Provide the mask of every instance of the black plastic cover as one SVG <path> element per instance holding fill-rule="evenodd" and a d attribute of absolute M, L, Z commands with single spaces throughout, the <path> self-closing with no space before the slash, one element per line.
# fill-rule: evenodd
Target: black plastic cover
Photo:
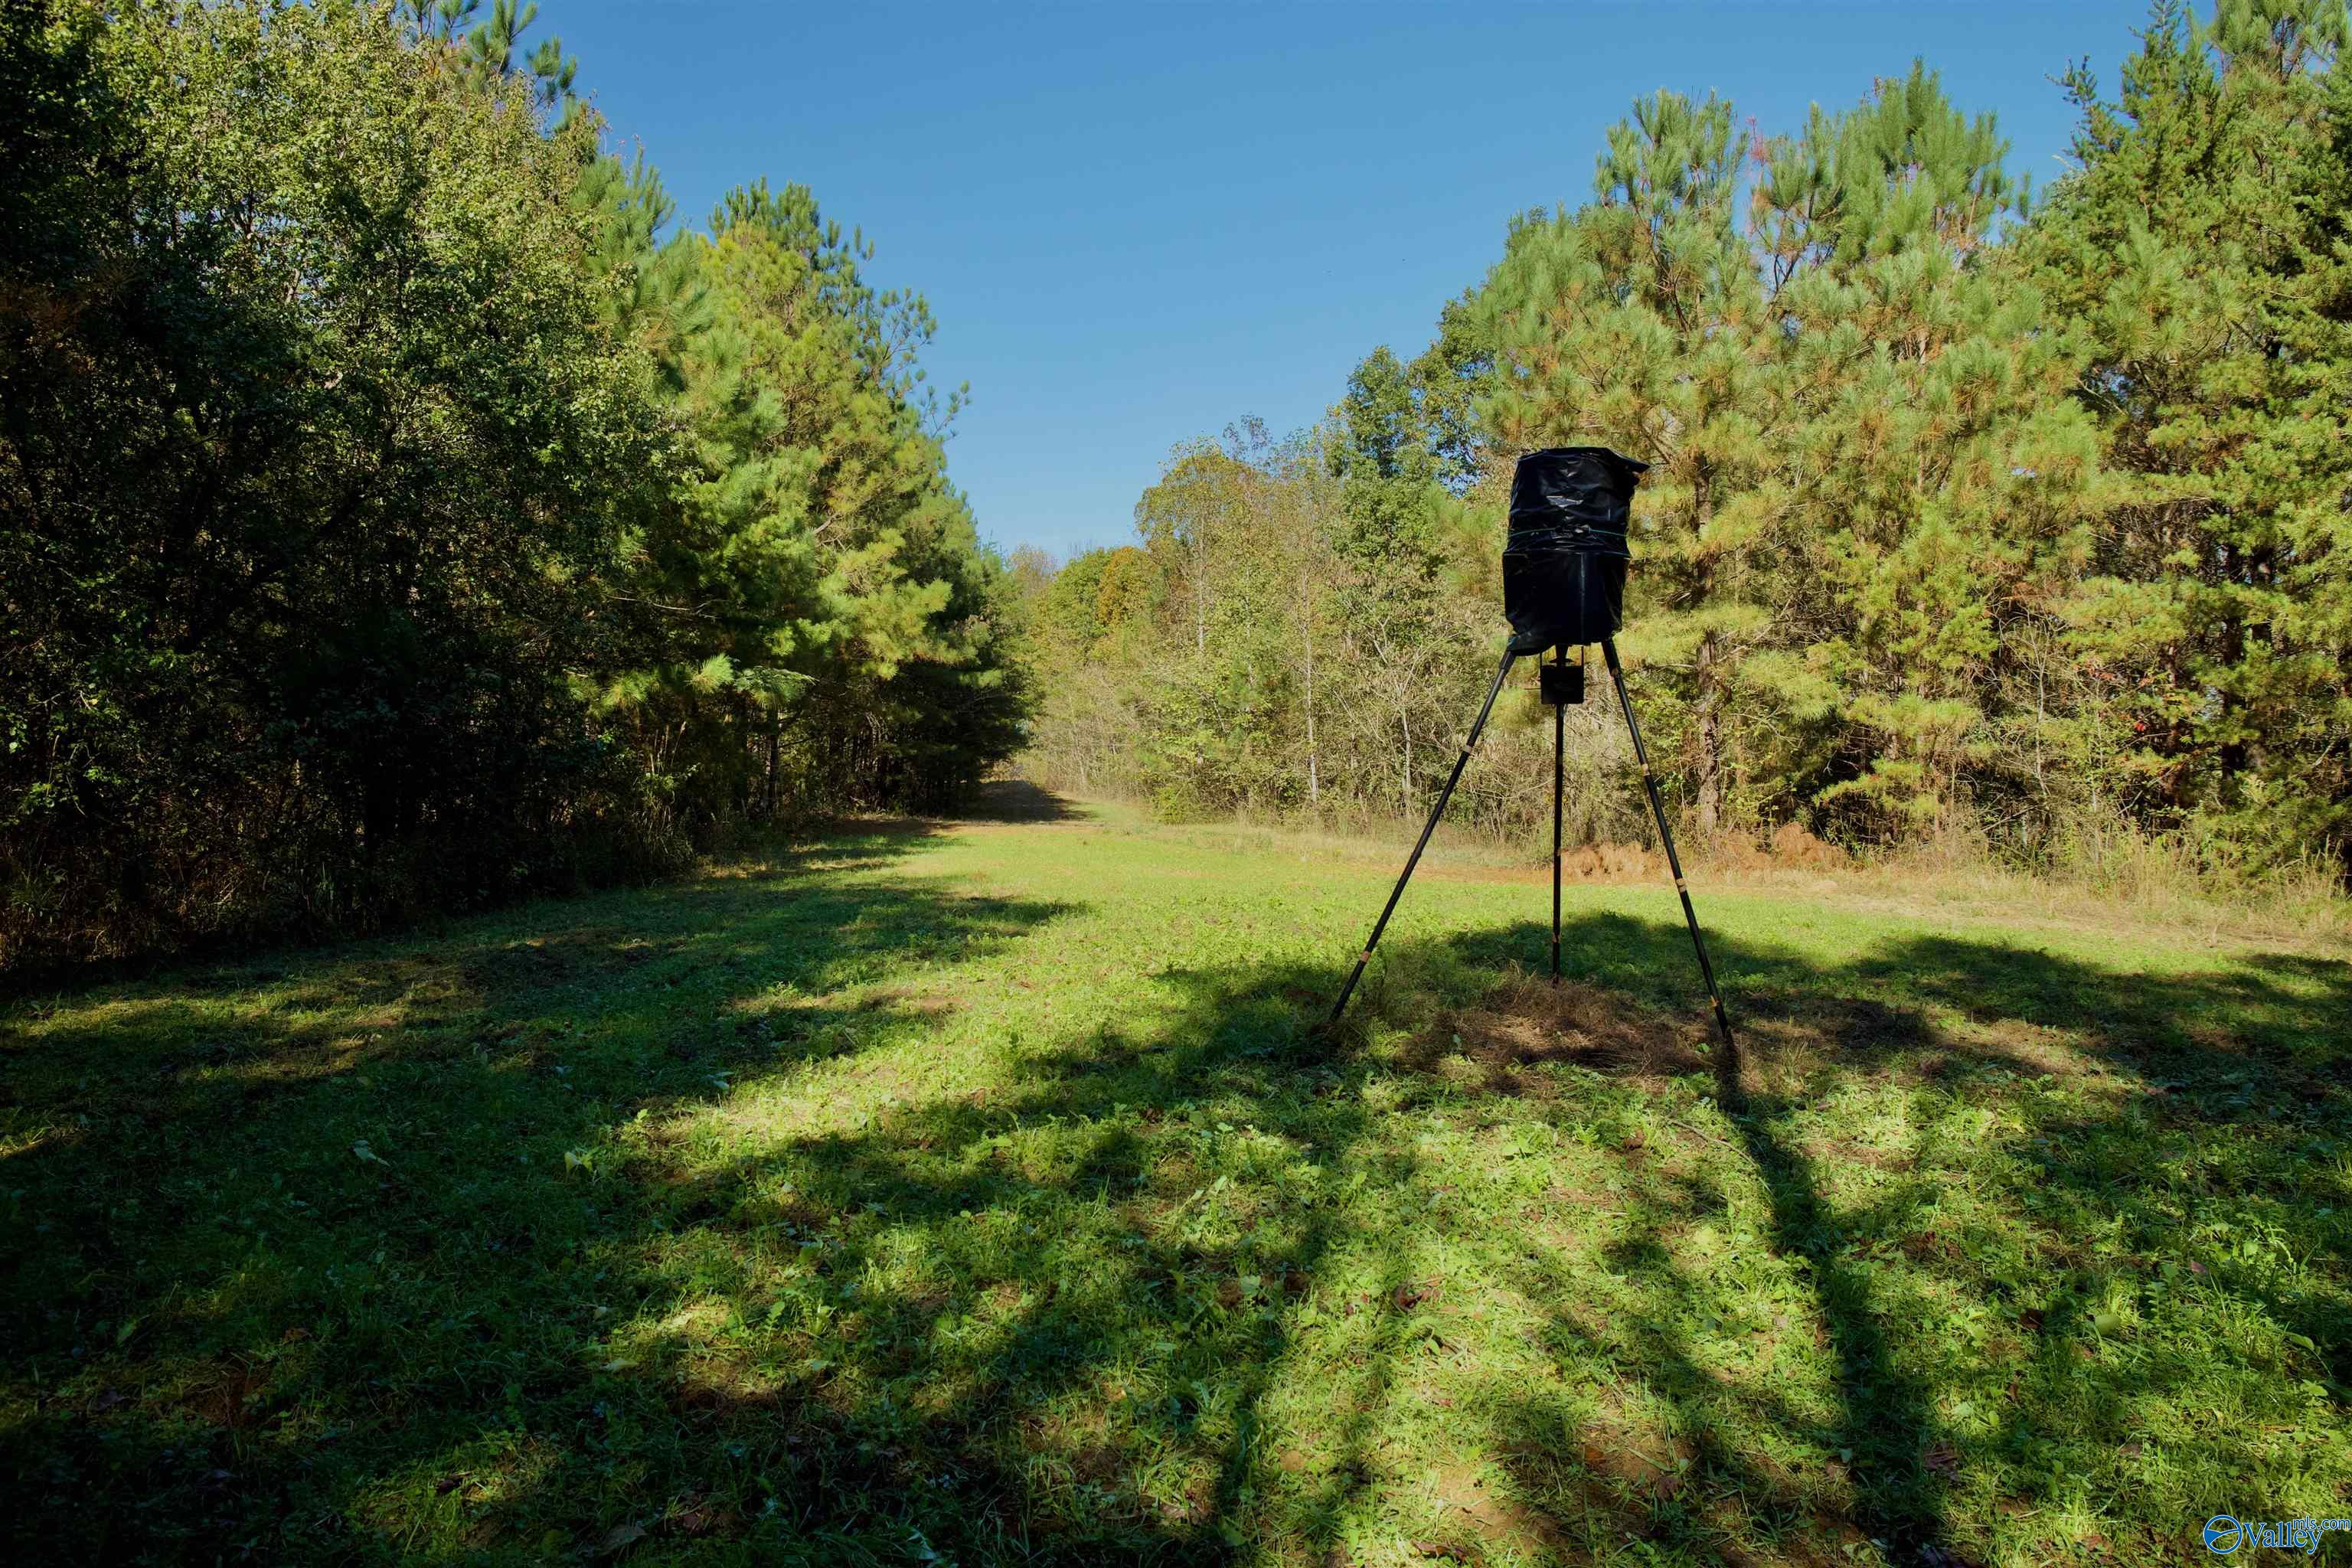
<path fill-rule="evenodd" d="M 1538 530 L 1562 530 L 1614 535 L 1616 551 L 1623 553 L 1633 491 L 1648 466 L 1602 447 L 1552 447 L 1523 455 L 1516 466 L 1510 497 L 1509 516 L 1511 534 Z"/>
<path fill-rule="evenodd" d="M 1602 447 L 1558 447 L 1527 454 L 1517 464 L 1511 492 L 1509 531 L 1503 559 L 1505 610 L 1514 633 L 1510 647 L 1515 654 L 1538 653 L 1553 646 L 1581 646 L 1612 637 L 1622 623 L 1622 588 L 1630 552 L 1626 542 L 1632 493 L 1648 466 Z"/>

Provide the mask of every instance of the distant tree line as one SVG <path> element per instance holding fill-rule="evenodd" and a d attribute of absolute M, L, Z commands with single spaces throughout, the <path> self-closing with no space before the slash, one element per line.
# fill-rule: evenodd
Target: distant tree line
<path fill-rule="evenodd" d="M 1443 310 L 1435 342 L 1409 363 L 1381 348 L 1359 365 L 1327 425 L 1281 443 L 1246 426 L 1179 450 L 1137 507 L 1138 543 L 1055 563 L 1018 558 L 1045 695 L 1031 763 L 1072 787 L 1148 793 L 1171 810 L 1362 816 L 1420 812 L 1454 754 L 1503 637 L 1496 595 L 1504 492 L 1517 455 L 1546 445 L 1607 444 L 1653 465 L 1638 498 L 1625 650 L 1678 804 L 1700 830 L 1758 836 L 1790 821 L 1856 847 L 1958 837 L 2042 863 L 2104 832 L 2167 836 L 2204 862 L 2251 875 L 2292 863 L 2352 868 L 2352 80 L 2335 63 L 2347 36 L 2341 0 L 2227 0 L 2204 21 L 2159 3 L 2111 99 L 2085 63 L 2062 79 L 2081 116 L 2068 171 L 2040 200 L 2009 174 L 1992 117 L 1963 113 L 1924 65 L 1782 133 L 1763 133 L 1723 100 L 1658 92 L 1609 132 L 1589 202 L 1517 216 L 1488 275 Z M 1461 799 L 1460 815 L 1500 827 L 1530 825 L 1549 809 L 1549 745 L 1528 674 Z M 1622 729 L 1601 701 L 1570 715 L 1579 832 L 1633 840 L 1643 834 Z"/>
<path fill-rule="evenodd" d="M 946 475 L 941 441 L 959 399 L 930 396 L 917 358 L 934 325 L 922 300 L 874 288 L 866 248 L 796 186 L 736 189 L 700 232 L 670 232 L 671 205 L 652 169 L 614 155 L 558 42 L 520 47 L 534 7 L 452 0 L 289 5 L 263 0 L 16 0 L 0 14 L 0 966 L 164 948 L 209 936 L 362 928 L 411 911 L 671 868 L 732 822 L 851 807 L 947 805 L 1018 743 L 1029 700 L 1011 582 Z"/>

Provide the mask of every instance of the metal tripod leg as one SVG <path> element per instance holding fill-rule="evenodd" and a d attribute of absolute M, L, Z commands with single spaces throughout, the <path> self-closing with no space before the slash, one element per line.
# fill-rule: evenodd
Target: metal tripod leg
<path fill-rule="evenodd" d="M 1553 829 L 1550 963 L 1551 983 L 1556 988 L 1560 980 L 1560 964 L 1562 799 L 1564 784 L 1564 724 L 1565 702 L 1553 703 L 1555 717 L 1555 757 L 1552 826 Z M 1556 650 L 1556 662 L 1565 668 L 1566 650 L 1564 644 Z"/>
<path fill-rule="evenodd" d="M 1726 1047 L 1737 1048 L 1706 950 L 1664 812 L 1662 797 L 1639 732 L 1613 639 L 1603 638 L 1601 647 L 1643 777 L 1644 785 L 1686 921 L 1702 976 Z"/>
<path fill-rule="evenodd" d="M 1445 808 L 1488 718 L 1517 655 L 1507 650 L 1498 667 L 1496 677 L 1446 782 L 1391 893 L 1334 1005 L 1328 1022 L 1338 1023 L 1392 914 L 1410 879 Z"/>

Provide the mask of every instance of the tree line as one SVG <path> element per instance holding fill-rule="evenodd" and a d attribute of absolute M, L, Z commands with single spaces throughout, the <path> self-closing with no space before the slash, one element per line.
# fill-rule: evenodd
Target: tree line
<path fill-rule="evenodd" d="M 1638 495 L 1624 649 L 1677 805 L 1703 833 L 1758 837 L 1790 822 L 1854 847 L 1958 840 L 2042 865 L 2112 831 L 2165 837 L 2208 866 L 2244 875 L 2313 864 L 2352 877 L 2352 82 L 2335 64 L 2347 35 L 2341 0 L 2225 0 L 2209 19 L 2162 0 L 2110 91 L 2085 61 L 2059 79 L 2080 115 L 2066 173 L 2039 196 L 2010 173 L 1994 118 L 1963 111 L 1924 64 L 1778 132 L 1757 127 L 1723 99 L 1658 91 L 1608 131 L 1588 201 L 1517 216 L 1487 275 L 1444 308 L 1426 352 L 1366 357 L 1324 425 L 1279 442 L 1248 423 L 1177 450 L 1136 508 L 1137 542 L 1056 563 L 1031 551 L 1016 559 L 1044 694 L 1032 763 L 1071 787 L 1148 794 L 1170 810 L 1366 817 L 1422 812 L 1467 724 L 1503 637 L 1496 587 L 1507 475 L 1518 453 L 1550 445 L 1605 444 L 1653 465 Z M 1549 809 L 1549 739 L 1526 675 L 1460 797 L 1459 815 L 1497 827 L 1529 827 Z M 1571 714 L 1572 829 L 1591 838 L 1643 837 L 1628 747 L 1604 698 Z"/>
<path fill-rule="evenodd" d="M 614 153 L 558 40 L 522 46 L 536 7 L 467 0 L 289 5 L 265 0 L 25 0 L 0 10 L 0 965 L 146 951 L 220 936 L 362 928 L 418 910 L 669 868 L 734 823 L 855 807 L 949 805 L 1018 743 L 1031 699 L 1013 584 L 947 476 L 942 443 L 961 395 L 934 395 L 919 363 L 934 322 L 923 300 L 869 281 L 870 247 L 796 185 L 743 184 L 698 230 L 678 228 L 655 169 Z"/>

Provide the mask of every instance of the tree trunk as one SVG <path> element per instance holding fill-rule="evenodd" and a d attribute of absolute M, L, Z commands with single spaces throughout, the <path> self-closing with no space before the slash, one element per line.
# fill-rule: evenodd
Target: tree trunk
<path fill-rule="evenodd" d="M 1696 652 L 1694 741 L 1696 749 L 1697 826 L 1702 835 L 1714 835 L 1724 818 L 1725 787 L 1722 749 L 1722 710 L 1721 646 L 1717 633 L 1710 631 L 1702 637 Z"/>
<path fill-rule="evenodd" d="M 1409 712 L 1401 710 L 1401 724 L 1403 739 L 1401 811 L 1409 817 L 1413 812 L 1411 780 L 1412 748 Z"/>
<path fill-rule="evenodd" d="M 1205 657 L 1205 620 L 1207 591 L 1207 553 L 1204 544 L 1195 548 L 1192 592 L 1196 634 L 1196 657 Z"/>
<path fill-rule="evenodd" d="M 1305 656 L 1305 709 L 1308 797 L 1311 810 L 1319 805 L 1319 784 L 1317 749 L 1316 717 L 1315 651 L 1310 606 L 1306 604 L 1306 582 L 1302 573 L 1301 590 Z"/>
<path fill-rule="evenodd" d="M 1724 650 L 1719 634 L 1711 630 L 1701 636 L 1695 659 L 1694 742 L 1696 752 L 1697 826 L 1702 835 L 1712 836 L 1721 825 L 1724 813 L 1722 716 L 1724 702 L 1722 668 Z M 1704 542 L 1715 507 L 1709 464 L 1701 457 L 1693 476 L 1696 510 L 1694 542 Z M 1705 608 L 1712 604 L 1715 574 L 1713 563 L 1702 555 L 1698 563 L 1696 604 Z"/>

